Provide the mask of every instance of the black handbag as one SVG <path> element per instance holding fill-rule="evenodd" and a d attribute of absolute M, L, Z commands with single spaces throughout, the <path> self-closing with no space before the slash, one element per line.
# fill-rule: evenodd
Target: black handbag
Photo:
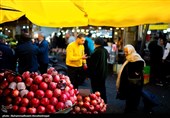
<path fill-rule="evenodd" d="M 141 76 L 137 78 L 129 78 L 128 76 L 128 82 L 131 84 L 137 85 L 141 85 Z"/>
<path fill-rule="evenodd" d="M 138 85 L 139 85 L 140 87 L 142 78 L 141 75 L 143 74 L 135 72 L 136 75 L 137 73 L 136 77 L 128 77 L 128 80 L 129 84 Z M 127 67 L 127 71 L 128 73 L 128 69 Z"/>

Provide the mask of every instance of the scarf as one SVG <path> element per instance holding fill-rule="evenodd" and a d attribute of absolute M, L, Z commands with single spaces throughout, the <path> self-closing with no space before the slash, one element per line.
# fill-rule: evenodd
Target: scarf
<path fill-rule="evenodd" d="M 144 66 L 145 66 L 145 62 L 141 57 L 136 51 L 134 47 L 131 45 L 129 44 L 125 46 L 124 49 L 127 48 L 127 51 L 126 60 L 121 67 L 118 73 L 117 79 L 116 82 L 116 87 L 117 91 L 118 91 L 120 84 L 120 78 L 123 70 L 126 64 L 129 62 L 143 61 L 144 62 Z"/>

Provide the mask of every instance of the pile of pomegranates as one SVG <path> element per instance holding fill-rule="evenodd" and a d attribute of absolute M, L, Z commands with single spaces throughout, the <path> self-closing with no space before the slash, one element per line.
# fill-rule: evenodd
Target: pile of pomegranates
<path fill-rule="evenodd" d="M 101 93 L 97 91 L 97 92 L 89 94 L 88 96 L 83 96 L 79 93 L 77 96 L 77 101 L 75 105 L 70 113 L 75 114 L 99 114 L 104 113 L 106 112 L 107 104 L 105 104 L 103 99 L 101 98 L 100 94 Z"/>
<path fill-rule="evenodd" d="M 1 109 L 3 112 L 20 114 L 53 114 L 65 109 L 70 108 L 72 108 L 75 103 L 76 103 L 77 99 L 78 90 L 73 88 L 75 87 L 72 85 L 68 76 L 61 74 L 60 74 L 52 67 L 50 67 L 47 72 L 48 73 L 41 74 L 43 75 L 36 73 L 38 72 L 31 73 L 28 71 L 24 72 L 22 75 L 14 74 L 16 73 L 6 71 L 2 73 L 0 73 L 0 105 Z"/>

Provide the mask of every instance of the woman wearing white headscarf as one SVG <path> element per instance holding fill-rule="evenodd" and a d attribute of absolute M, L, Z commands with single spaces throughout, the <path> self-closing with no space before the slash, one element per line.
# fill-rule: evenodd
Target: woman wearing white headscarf
<path fill-rule="evenodd" d="M 125 111 L 125 113 L 133 112 L 137 111 L 137 108 L 139 104 L 142 91 L 143 85 L 143 69 L 145 65 L 145 63 L 144 61 L 139 54 L 138 54 L 133 46 L 129 44 L 128 43 L 125 47 L 124 45 L 124 51 L 126 59 L 126 60 L 123 64 L 118 74 L 116 83 L 117 95 L 117 99 L 126 100 Z"/>

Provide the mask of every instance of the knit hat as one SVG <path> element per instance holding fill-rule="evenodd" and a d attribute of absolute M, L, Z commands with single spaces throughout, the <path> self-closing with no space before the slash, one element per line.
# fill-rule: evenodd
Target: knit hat
<path fill-rule="evenodd" d="M 95 38 L 95 43 L 96 45 L 100 45 L 103 46 L 104 44 L 104 40 L 101 38 L 97 38 L 96 40 Z"/>

